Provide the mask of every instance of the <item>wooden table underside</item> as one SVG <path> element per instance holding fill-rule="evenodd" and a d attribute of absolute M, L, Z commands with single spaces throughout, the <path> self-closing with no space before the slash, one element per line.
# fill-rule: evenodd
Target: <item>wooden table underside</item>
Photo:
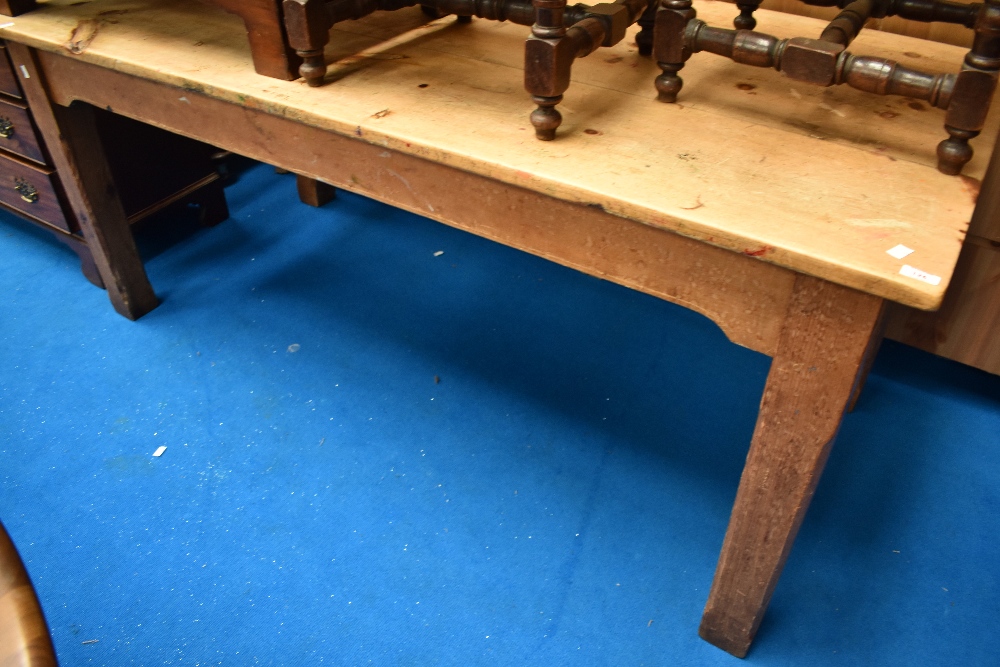
<path fill-rule="evenodd" d="M 361 194 L 696 310 L 714 320 L 732 341 L 773 357 L 756 426 L 701 627 L 701 636 L 736 655 L 745 656 L 793 543 L 845 411 L 879 339 L 884 297 L 932 308 L 944 290 L 912 286 L 897 277 L 882 248 L 902 228 L 922 258 L 947 281 L 972 207 L 959 181 L 940 176 L 932 168 L 822 141 L 833 165 L 848 156 L 899 184 L 886 193 L 896 214 L 943 220 L 939 228 L 922 230 L 905 217 L 890 220 L 876 217 L 881 210 L 862 197 L 850 226 L 797 213 L 768 228 L 769 211 L 835 211 L 837 206 L 824 202 L 819 208 L 796 187 L 770 197 L 771 171 L 739 165 L 741 176 L 695 196 L 684 183 L 705 184 L 730 173 L 731 142 L 716 161 L 704 136 L 685 130 L 686 117 L 674 112 L 662 131 L 688 150 L 668 147 L 674 171 L 636 183 L 648 158 L 622 122 L 595 121 L 622 148 L 605 154 L 635 155 L 588 180 L 570 169 L 595 162 L 582 127 L 552 148 L 520 143 L 512 150 L 489 133 L 517 136 L 518 127 L 485 125 L 464 131 L 487 136 L 475 150 L 494 151 L 489 164 L 447 146 L 463 137 L 463 124 L 453 121 L 450 135 L 420 135 L 429 118 L 418 106 L 448 103 L 449 113 L 483 114 L 487 108 L 450 102 L 449 81 L 431 78 L 443 62 L 463 66 L 460 58 L 441 52 L 415 54 L 403 69 L 384 48 L 366 63 L 383 63 L 395 78 L 350 79 L 358 60 L 346 61 L 339 81 L 318 92 L 297 84 L 186 78 L 204 75 L 196 62 L 180 77 L 113 52 L 68 56 L 61 41 L 76 15 L 45 38 L 30 33 L 7 35 L 44 48 L 40 51 L 11 42 L 11 58 L 45 87 L 56 106 L 50 116 L 36 119 L 46 132 L 77 142 L 89 124 L 86 102 Z M 136 318 L 156 303 L 124 221 L 107 199 L 107 182 L 77 165 L 84 187 L 69 197 L 105 260 L 99 267 L 118 311 Z M 754 127 L 750 155 L 776 134 L 760 123 L 773 102 L 749 96 L 735 128 Z M 508 52 L 499 49 L 479 58 L 494 65 L 489 99 L 522 114 L 513 97 L 496 94 L 514 67 L 494 64 Z M 485 50 L 502 26 L 486 28 L 472 44 L 455 42 L 455 50 L 468 55 Z M 731 186 L 743 187 L 758 198 L 732 217 Z M 423 143 L 378 131 L 411 119 Z M 856 176 L 840 165 L 820 198 L 841 196 L 835 187 Z M 379 111 L 391 86 L 404 90 L 411 108 L 395 99 L 390 116 Z M 781 135 L 810 149 L 816 128 Z M 822 96 L 823 113 L 853 113 L 833 97 Z M 611 72 L 601 93 L 606 98 L 623 77 Z M 785 148 L 776 144 L 763 155 L 780 164 Z M 568 182 L 559 183 L 545 170 L 555 163 Z M 712 102 L 692 89 L 693 108 Z M 800 164 L 798 177 L 815 178 L 809 164 Z M 423 98 L 426 80 L 441 98 Z M 717 119 L 712 130 L 725 137 L 726 123 Z M 177 56 L 163 52 L 160 63 L 176 63 Z M 753 83 L 750 92 L 767 94 L 765 84 Z M 615 178 L 614 196 L 600 190 Z M 234 60 L 227 73 L 247 69 Z M 929 214 L 924 192 L 935 196 Z M 798 214 L 804 229 L 792 229 Z M 585 82 L 595 70 L 581 70 Z M 643 102 L 633 96 L 629 110 Z M 505 108 L 497 117 L 514 118 Z"/>

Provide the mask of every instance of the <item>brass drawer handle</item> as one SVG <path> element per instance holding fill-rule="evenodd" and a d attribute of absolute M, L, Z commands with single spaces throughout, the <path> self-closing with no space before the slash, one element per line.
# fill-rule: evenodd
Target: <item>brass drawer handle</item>
<path fill-rule="evenodd" d="M 20 195 L 22 200 L 32 204 L 38 202 L 39 198 L 39 194 L 36 188 L 22 178 L 15 178 L 15 189 Z"/>
<path fill-rule="evenodd" d="M 15 128 L 12 122 L 7 117 L 0 117 L 0 137 L 7 139 L 11 138 L 15 133 Z"/>

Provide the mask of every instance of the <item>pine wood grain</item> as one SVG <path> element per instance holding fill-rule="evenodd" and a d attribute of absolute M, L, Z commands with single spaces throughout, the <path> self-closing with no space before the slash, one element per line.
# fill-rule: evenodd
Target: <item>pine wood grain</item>
<path fill-rule="evenodd" d="M 197 90 L 217 99 L 291 118 L 301 123 L 437 162 L 570 201 L 598 204 L 611 213 L 926 310 L 940 305 L 974 206 L 969 181 L 939 175 L 933 168 L 935 144 L 942 138 L 942 114 L 904 99 L 883 98 L 847 89 L 823 89 L 790 84 L 780 73 L 754 69 L 703 53 L 690 60 L 680 106 L 654 102 L 655 63 L 636 54 L 630 39 L 576 62 L 572 85 L 561 106 L 565 119 L 559 139 L 547 144 L 533 140 L 527 118 L 532 106 L 522 87 L 523 26 L 478 21 L 462 26 L 447 18 L 421 26 L 420 10 L 395 12 L 339 25 L 328 49 L 332 83 L 320 89 L 257 77 L 237 19 L 196 2 L 99 0 L 75 7 L 69 0 L 58 0 L 20 19 L 0 34 L 59 54 L 76 25 L 114 7 L 126 8 L 75 58 L 177 87 L 179 99 L 185 90 Z M 867 33 L 854 42 L 858 49 L 930 70 L 955 70 L 965 54 L 961 48 L 882 33 Z M 898 242 L 916 250 L 909 263 L 943 279 L 935 286 L 898 275 L 901 263 L 884 253 Z M 764 12 L 778 35 L 810 34 L 821 24 L 809 18 Z M 966 172 L 973 179 L 982 177 L 997 124 L 995 113 Z M 732 4 L 701 2 L 698 14 L 712 22 L 731 20 Z"/>

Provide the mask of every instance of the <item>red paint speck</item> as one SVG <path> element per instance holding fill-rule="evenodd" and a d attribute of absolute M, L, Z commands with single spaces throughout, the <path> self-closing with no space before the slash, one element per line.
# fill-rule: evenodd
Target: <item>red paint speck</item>
<path fill-rule="evenodd" d="M 774 250 L 772 247 L 766 245 L 756 250 L 746 249 L 742 251 L 744 255 L 752 257 L 758 257 L 763 256 Z"/>

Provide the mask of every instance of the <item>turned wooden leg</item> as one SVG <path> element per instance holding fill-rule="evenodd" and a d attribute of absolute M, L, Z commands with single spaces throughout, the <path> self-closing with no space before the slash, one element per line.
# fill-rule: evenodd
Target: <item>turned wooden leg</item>
<path fill-rule="evenodd" d="M 81 103 L 68 107 L 53 106 L 48 100 L 42 75 L 31 48 L 10 41 L 7 46 L 16 71 L 24 71 L 31 78 L 22 78 L 21 83 L 37 126 L 48 148 L 72 209 L 115 310 L 129 319 L 136 319 L 156 307 L 158 303 L 140 258 L 97 131 L 92 107 Z"/>
<path fill-rule="evenodd" d="M 866 358 L 879 338 L 877 334 L 883 306 L 882 299 L 807 276 L 798 276 L 784 321 L 778 347 L 768 377 L 755 430 L 700 629 L 701 637 L 740 658 L 745 656 L 754 637 L 809 504 Z"/>
<path fill-rule="evenodd" d="M 214 5 L 241 17 L 245 24 L 256 73 L 285 80 L 297 79 L 300 60 L 288 43 L 283 22 L 280 3 L 275 0 L 201 0 L 209 4 Z"/>
<path fill-rule="evenodd" d="M 678 74 L 691 54 L 684 46 L 684 32 L 688 23 L 697 16 L 690 0 L 661 0 L 655 19 L 654 42 L 653 48 L 655 57 L 662 72 L 655 81 L 659 101 L 671 103 L 676 102 L 677 96 L 684 83 Z"/>
<path fill-rule="evenodd" d="M 638 21 L 641 30 L 636 36 L 636 42 L 640 56 L 650 56 L 653 51 L 655 24 L 655 19 L 659 6 L 659 0 L 650 0 L 646 8 Z"/>
<path fill-rule="evenodd" d="M 753 30 L 757 23 L 753 14 L 759 7 L 761 0 L 741 1 L 736 3 L 741 14 L 734 19 L 734 27 L 739 30 Z"/>
<path fill-rule="evenodd" d="M 556 130 L 562 122 L 561 114 L 555 109 L 568 87 L 572 61 L 576 55 L 565 41 L 564 12 L 567 0 L 533 0 L 536 17 L 531 36 L 526 43 L 525 72 L 525 87 L 538 107 L 529 115 L 539 140 L 551 141 L 555 138 Z"/>
<path fill-rule="evenodd" d="M 313 207 L 321 207 L 335 199 L 336 195 L 336 187 L 309 177 L 297 175 L 297 188 L 299 197 L 302 202 Z"/>
<path fill-rule="evenodd" d="M 283 0 L 285 24 L 290 44 L 304 61 L 298 71 L 311 87 L 317 87 L 323 84 L 327 69 L 324 54 L 324 50 L 330 39 L 329 32 L 332 26 L 325 8 L 325 0 Z"/>
<path fill-rule="evenodd" d="M 937 146 L 938 168 L 943 174 L 958 175 L 964 166 L 973 157 L 973 150 L 967 142 L 979 134 L 985 123 L 1000 70 L 1000 0 L 987 0 L 979 10 L 975 25 L 975 36 L 972 49 L 967 55 L 957 79 L 946 114 L 945 127 L 950 136 Z"/>

